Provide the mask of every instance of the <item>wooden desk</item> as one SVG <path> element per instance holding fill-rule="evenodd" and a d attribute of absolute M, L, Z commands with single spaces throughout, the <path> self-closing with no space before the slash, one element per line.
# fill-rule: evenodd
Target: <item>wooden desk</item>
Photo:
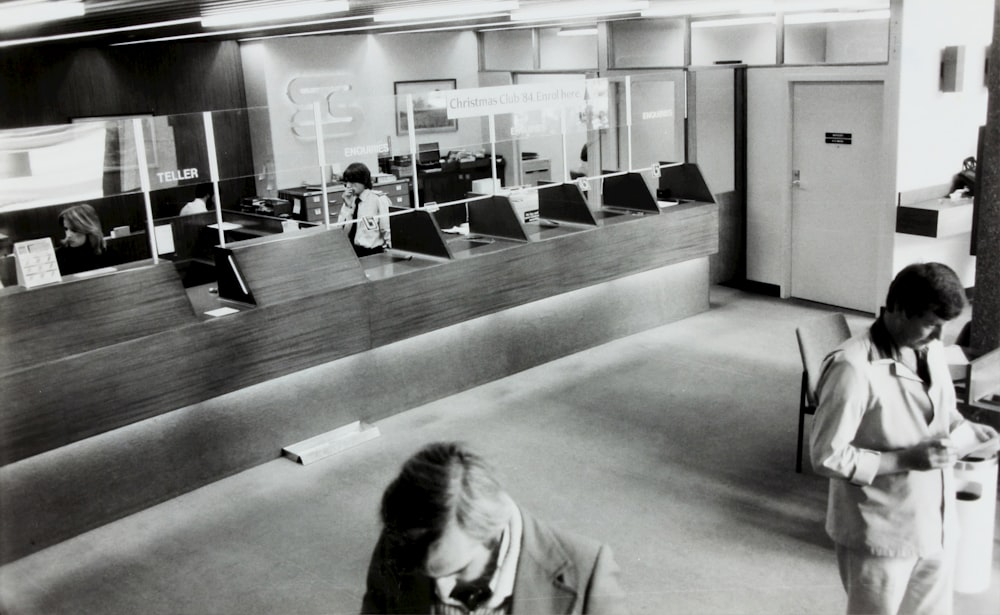
<path fill-rule="evenodd" d="M 492 160 L 488 157 L 462 162 L 456 161 L 443 163 L 440 170 L 418 170 L 418 181 L 420 201 L 422 205 L 432 202 L 442 203 L 460 200 L 466 198 L 466 194 L 472 191 L 473 180 L 492 178 Z M 505 160 L 501 157 L 497 157 L 497 177 L 504 185 L 505 169 Z M 412 167 L 392 167 L 399 177 L 412 177 Z"/>

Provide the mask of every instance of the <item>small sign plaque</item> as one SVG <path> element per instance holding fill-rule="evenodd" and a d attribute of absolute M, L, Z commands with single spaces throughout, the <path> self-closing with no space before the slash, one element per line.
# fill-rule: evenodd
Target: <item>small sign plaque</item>
<path fill-rule="evenodd" d="M 853 133 L 837 132 L 825 132 L 825 143 L 829 144 L 848 145 L 852 144 Z"/>
<path fill-rule="evenodd" d="M 14 243 L 18 284 L 26 288 L 31 288 L 42 285 L 62 281 L 51 238 L 46 237 L 22 242 Z"/>

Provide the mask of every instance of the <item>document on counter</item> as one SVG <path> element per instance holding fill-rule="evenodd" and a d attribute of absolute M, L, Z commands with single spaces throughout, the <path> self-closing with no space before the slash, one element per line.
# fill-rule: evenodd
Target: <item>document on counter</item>
<path fill-rule="evenodd" d="M 172 228 L 172 224 L 164 224 L 154 226 L 154 235 L 156 243 L 158 255 L 170 254 L 175 252 L 175 248 Z"/>
<path fill-rule="evenodd" d="M 218 317 L 240 312 L 239 310 L 229 307 L 222 307 L 216 309 L 204 312 L 205 314 L 213 317 Z"/>
<path fill-rule="evenodd" d="M 118 270 L 116 267 L 110 266 L 112 267 L 107 267 L 79 272 L 73 275 L 80 278 L 90 277 L 114 272 Z"/>
<path fill-rule="evenodd" d="M 229 222 L 221 222 L 221 230 L 226 231 L 239 229 L 244 227 L 241 224 Z M 220 227 L 218 223 L 207 224 L 208 228 L 219 229 Z"/>

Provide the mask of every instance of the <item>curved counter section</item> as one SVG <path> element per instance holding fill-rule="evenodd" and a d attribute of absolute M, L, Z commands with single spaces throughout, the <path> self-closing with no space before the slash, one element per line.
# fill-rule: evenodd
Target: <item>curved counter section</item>
<path fill-rule="evenodd" d="M 215 250 L 220 292 L 226 288 L 226 263 L 253 297 L 236 312 L 207 318 L 193 310 L 171 262 L 145 266 L 95 279 L 29 290 L 0 289 L 0 337 L 3 341 L 0 488 L 5 494 L 0 560 L 7 561 L 280 455 L 281 448 L 356 420 L 377 419 L 582 349 L 708 310 L 708 257 L 718 250 L 718 209 L 715 203 L 690 202 L 670 207 L 655 215 L 621 215 L 572 232 L 529 232 L 530 241 L 495 244 L 449 259 L 398 258 L 385 254 L 357 259 L 342 229 L 318 229 L 234 243 Z M 256 398 L 248 387 L 277 378 L 294 378 Z M 87 323 L 68 343 L 63 334 L 76 322 Z M 373 389 L 364 382 L 376 376 L 387 384 Z M 58 493 L 59 506 L 47 505 L 51 493 Z M 82 305 L 93 311 L 79 322 Z"/>

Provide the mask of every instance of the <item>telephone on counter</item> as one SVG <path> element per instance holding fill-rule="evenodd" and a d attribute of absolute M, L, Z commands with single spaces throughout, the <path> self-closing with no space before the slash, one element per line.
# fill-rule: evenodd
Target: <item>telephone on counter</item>
<path fill-rule="evenodd" d="M 246 197 L 241 199 L 240 204 L 240 211 L 247 213 L 280 217 L 290 217 L 292 213 L 292 205 L 287 199 L 273 198 Z"/>

